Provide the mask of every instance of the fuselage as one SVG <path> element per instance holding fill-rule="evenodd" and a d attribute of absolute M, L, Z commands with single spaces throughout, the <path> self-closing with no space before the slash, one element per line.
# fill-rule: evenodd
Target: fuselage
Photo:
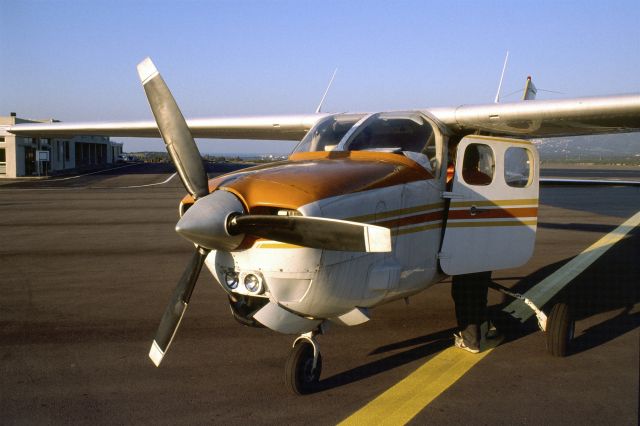
<path fill-rule="evenodd" d="M 246 237 L 239 249 L 230 252 L 214 251 L 208 257 L 206 265 L 227 292 L 254 297 L 264 297 L 302 316 L 322 319 L 338 317 L 358 307 L 366 308 L 420 291 L 441 278 L 437 268 L 437 254 L 440 243 L 444 204 L 441 197 L 442 185 L 425 167 L 401 154 L 359 151 L 317 152 L 293 154 L 288 161 L 249 169 L 210 180 L 210 189 L 231 192 L 240 199 L 247 213 L 264 214 L 298 214 L 376 224 L 391 229 L 394 249 L 389 253 L 360 253 L 306 248 L 278 242 Z M 255 295 L 242 285 L 247 274 L 257 275 L 263 283 L 263 293 Z M 226 285 L 227 275 L 238 273 L 238 283 L 234 289 Z"/>

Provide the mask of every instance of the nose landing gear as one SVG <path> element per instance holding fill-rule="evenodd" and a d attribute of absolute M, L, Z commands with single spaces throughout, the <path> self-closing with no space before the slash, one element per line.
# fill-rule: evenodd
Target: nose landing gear
<path fill-rule="evenodd" d="M 320 328 L 318 330 L 303 334 L 295 340 L 285 366 L 285 385 L 294 393 L 300 395 L 311 393 L 317 388 L 322 368 L 322 357 L 315 337 L 322 332 Z"/>

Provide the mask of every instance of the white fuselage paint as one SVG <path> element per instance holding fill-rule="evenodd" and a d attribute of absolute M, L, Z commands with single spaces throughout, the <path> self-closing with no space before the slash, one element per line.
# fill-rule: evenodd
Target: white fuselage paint
<path fill-rule="evenodd" d="M 240 272 L 240 282 L 235 292 L 248 294 L 242 287 L 242 279 L 245 273 L 256 272 L 263 277 L 267 290 L 265 294 L 271 301 L 305 317 L 328 319 L 340 316 L 358 307 L 367 308 L 419 292 L 442 279 L 437 266 L 437 255 L 440 244 L 444 203 L 441 196 L 443 190 L 435 179 L 431 179 L 323 199 L 298 208 L 304 215 L 356 220 L 369 223 L 385 223 L 392 228 L 393 250 L 388 253 L 362 253 L 335 251 L 298 247 L 270 241 L 259 241 L 250 249 L 234 252 L 212 251 L 205 264 L 220 283 L 224 283 L 224 272 L 231 269 Z M 220 284 L 227 291 L 226 285 Z"/>

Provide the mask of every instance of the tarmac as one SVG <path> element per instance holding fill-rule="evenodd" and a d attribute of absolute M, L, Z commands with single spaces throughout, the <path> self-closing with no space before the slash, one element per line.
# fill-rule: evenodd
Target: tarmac
<path fill-rule="evenodd" d="M 225 294 L 207 272 L 203 270 L 177 336 L 160 368 L 154 367 L 147 355 L 156 329 L 174 287 L 192 253 L 192 246 L 174 232 L 178 204 L 185 192 L 173 169 L 164 164 L 140 164 L 76 178 L 26 182 L 0 181 L 0 291 L 0 418 L 4 424 L 338 424 L 452 345 L 455 318 L 448 279 L 411 298 L 408 306 L 401 300 L 374 309 L 372 321 L 357 327 L 334 327 L 319 339 L 324 358 L 320 389 L 312 395 L 291 396 L 284 385 L 284 364 L 294 338 L 267 330 L 244 327 L 232 319 Z M 554 358 L 546 352 L 544 333 L 537 331 L 533 320 L 525 324 L 425 407 L 408 423 L 417 424 L 638 424 L 640 337 L 640 229 L 636 228 L 582 273 L 558 297 L 571 303 L 577 320 L 572 352 L 566 358 Z M 523 293 L 640 210 L 640 186 L 543 186 L 541 190 L 537 242 L 533 258 L 523 267 L 493 273 L 494 281 Z M 210 165 L 210 176 L 233 169 L 233 164 Z M 491 292 L 489 304 L 497 306 L 503 297 Z M 640 179 L 640 172 L 623 171 L 621 177 Z M 617 170 L 608 170 L 605 177 L 620 178 Z"/>

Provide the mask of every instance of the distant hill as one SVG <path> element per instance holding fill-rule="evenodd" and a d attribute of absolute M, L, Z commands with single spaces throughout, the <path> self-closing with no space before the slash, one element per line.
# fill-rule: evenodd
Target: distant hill
<path fill-rule="evenodd" d="M 630 164 L 640 164 L 640 133 L 627 133 L 611 135 L 597 135 L 542 139 L 533 140 L 543 161 L 591 162 L 621 163 Z"/>

